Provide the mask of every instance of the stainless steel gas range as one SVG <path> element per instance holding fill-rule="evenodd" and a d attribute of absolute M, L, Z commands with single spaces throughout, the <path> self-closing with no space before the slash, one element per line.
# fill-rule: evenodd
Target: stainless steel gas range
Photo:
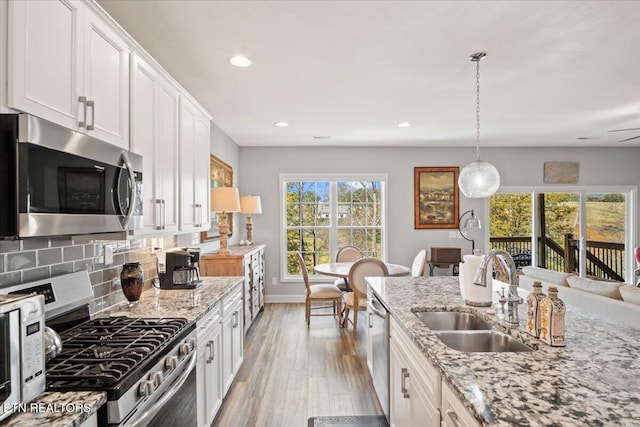
<path fill-rule="evenodd" d="M 4 293 L 28 293 L 35 292 L 45 296 L 45 323 L 61 334 L 63 347 L 62 352 L 46 363 L 46 391 L 103 391 L 107 393 L 106 421 L 109 425 L 128 426 L 167 425 L 167 413 L 179 409 L 184 413 L 195 414 L 196 398 L 184 400 L 186 384 L 195 384 L 196 342 L 195 325 L 179 318 L 142 318 L 114 317 L 90 319 L 88 305 L 92 297 L 92 291 L 87 271 L 79 272 L 0 290 Z M 180 425 L 195 425 L 195 415 L 181 418 Z M 185 405 L 193 405 L 192 409 L 185 412 Z M 189 390 L 195 391 L 195 386 L 189 386 Z M 180 403 L 176 404 L 176 399 L 183 399 Z"/>

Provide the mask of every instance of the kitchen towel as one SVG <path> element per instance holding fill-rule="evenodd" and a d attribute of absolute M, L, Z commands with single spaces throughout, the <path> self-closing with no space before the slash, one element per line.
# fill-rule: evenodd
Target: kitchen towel
<path fill-rule="evenodd" d="M 459 275 L 460 291 L 465 304 L 473 306 L 491 306 L 492 300 L 492 279 L 493 261 L 490 262 L 487 267 L 486 280 L 487 286 L 485 287 L 474 285 L 473 282 L 481 263 L 483 256 L 473 255 L 463 255 L 463 263 L 461 263 Z"/>

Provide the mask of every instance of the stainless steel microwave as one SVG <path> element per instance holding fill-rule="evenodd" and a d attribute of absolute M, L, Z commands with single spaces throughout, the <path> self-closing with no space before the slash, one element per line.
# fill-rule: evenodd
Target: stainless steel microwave
<path fill-rule="evenodd" d="M 142 204 L 141 200 L 142 180 L 142 157 L 116 146 L 28 114 L 0 114 L 0 202 L 0 238 L 21 238 L 41 236 L 73 235 L 120 232 L 140 228 L 142 223 Z"/>

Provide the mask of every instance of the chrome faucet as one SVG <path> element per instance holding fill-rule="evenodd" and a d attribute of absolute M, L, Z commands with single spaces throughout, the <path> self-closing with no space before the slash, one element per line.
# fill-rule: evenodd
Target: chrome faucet
<path fill-rule="evenodd" d="M 523 303 L 523 299 L 518 296 L 518 286 L 516 282 L 516 266 L 512 258 L 508 252 L 500 249 L 493 249 L 484 256 L 481 262 L 477 273 L 473 281 L 474 285 L 487 287 L 486 279 L 487 267 L 491 260 L 496 259 L 501 263 L 507 273 L 509 282 L 509 288 L 508 295 L 506 299 L 507 305 L 507 311 L 505 319 L 506 323 L 512 327 L 519 327 L 518 305 Z"/>

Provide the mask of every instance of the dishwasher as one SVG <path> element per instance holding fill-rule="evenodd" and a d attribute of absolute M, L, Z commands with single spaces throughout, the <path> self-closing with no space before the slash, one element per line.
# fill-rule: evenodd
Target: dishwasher
<path fill-rule="evenodd" d="M 389 350 L 390 328 L 389 312 L 385 307 L 377 296 L 370 290 L 367 304 L 368 320 L 368 326 L 370 330 L 371 344 L 372 370 L 373 384 L 387 421 L 389 421 L 389 409 L 390 405 L 389 394 Z"/>

